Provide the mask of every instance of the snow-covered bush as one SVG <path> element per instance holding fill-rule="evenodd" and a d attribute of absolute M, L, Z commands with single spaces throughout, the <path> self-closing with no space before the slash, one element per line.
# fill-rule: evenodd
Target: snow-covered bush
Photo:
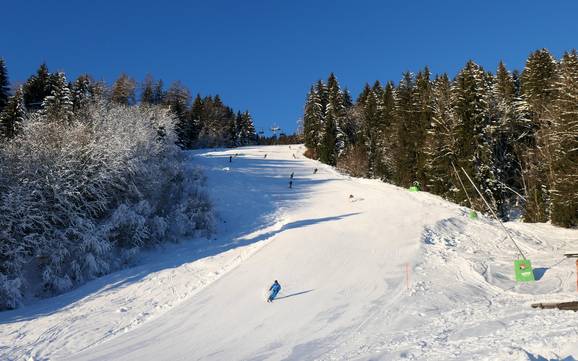
<path fill-rule="evenodd" d="M 9 279 L 6 275 L 0 273 L 0 309 L 13 308 L 17 307 L 20 304 L 22 296 L 21 293 L 21 282 L 20 278 Z"/>
<path fill-rule="evenodd" d="M 47 117 L 42 113 L 32 114 L 23 125 L 19 136 L 0 145 L 0 308 L 13 308 L 20 302 L 27 280 L 22 269 L 36 269 L 36 277 L 42 280 L 42 293 L 47 295 L 67 290 L 82 282 L 109 272 L 118 267 L 141 248 L 169 240 L 176 240 L 209 232 L 212 226 L 211 205 L 202 190 L 204 179 L 198 170 L 189 168 L 181 151 L 175 145 L 174 120 L 168 111 L 159 107 L 130 107 L 101 102 L 92 105 L 82 116 L 64 121 Z"/>

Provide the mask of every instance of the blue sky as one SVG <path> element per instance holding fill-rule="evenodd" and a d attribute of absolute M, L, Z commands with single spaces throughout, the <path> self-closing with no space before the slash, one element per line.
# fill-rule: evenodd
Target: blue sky
<path fill-rule="evenodd" d="M 565 51 L 578 46 L 578 1 L 491 0 L 475 1 L 461 0 L 441 1 L 356 1 L 244 0 L 166 1 L 126 0 L 109 1 L 30 0 L 2 2 L 0 56 L 6 59 L 11 81 L 22 81 L 35 71 L 40 63 L 45 61 L 51 70 L 63 70 L 70 80 L 85 72 L 111 83 L 123 71 L 140 81 L 148 72 L 168 83 L 179 79 L 195 94 L 219 93 L 226 103 L 239 110 L 248 109 L 253 115 L 257 128 L 269 128 L 274 122 L 288 131 L 293 131 L 301 114 L 306 93 L 311 83 L 333 71 L 343 86 L 349 88 L 355 97 L 365 82 L 398 80 L 404 70 L 416 71 L 428 64 L 433 73 L 448 72 L 452 77 L 470 58 L 493 71 L 500 59 L 504 60 L 508 67 L 521 69 L 529 52 L 546 46 L 558 57 Z"/>

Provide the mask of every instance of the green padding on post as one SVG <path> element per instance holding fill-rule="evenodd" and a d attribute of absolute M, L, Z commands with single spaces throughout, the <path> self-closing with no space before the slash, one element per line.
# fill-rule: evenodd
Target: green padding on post
<path fill-rule="evenodd" d="M 473 220 L 477 219 L 478 217 L 477 212 L 475 211 L 470 211 L 468 215 L 469 218 Z"/>
<path fill-rule="evenodd" d="M 530 260 L 514 260 L 516 282 L 526 282 L 535 281 L 533 272 Z"/>
<path fill-rule="evenodd" d="M 418 192 L 420 191 L 419 187 L 415 186 L 411 186 L 409 189 L 410 192 Z"/>

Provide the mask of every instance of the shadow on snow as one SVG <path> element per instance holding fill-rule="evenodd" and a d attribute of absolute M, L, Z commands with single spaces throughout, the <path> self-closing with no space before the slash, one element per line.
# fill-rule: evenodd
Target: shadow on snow
<path fill-rule="evenodd" d="M 276 296 L 275 301 L 292 297 L 308 293 L 314 291 L 314 289 L 310 289 L 310 290 L 303 291 L 279 297 L 277 297 Z"/>

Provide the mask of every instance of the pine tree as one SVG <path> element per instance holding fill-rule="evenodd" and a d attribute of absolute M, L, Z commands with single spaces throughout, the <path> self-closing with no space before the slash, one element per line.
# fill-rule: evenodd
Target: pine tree
<path fill-rule="evenodd" d="M 321 102 L 321 97 L 319 96 L 318 89 L 320 88 L 318 83 L 318 87 L 312 87 L 308 95 L 303 120 L 304 118 L 304 141 L 307 148 L 313 151 L 313 156 L 317 157 L 319 151 L 319 147 L 321 143 L 323 120 L 324 116 L 323 111 L 323 106 Z"/>
<path fill-rule="evenodd" d="M 114 83 L 112 89 L 111 100 L 116 103 L 126 105 L 133 105 L 135 102 L 135 96 L 136 82 L 131 78 L 127 75 L 123 73 Z"/>
<path fill-rule="evenodd" d="M 224 105 L 219 95 L 212 97 L 208 96 L 203 99 L 203 114 L 202 125 L 199 138 L 200 145 L 207 147 L 228 145 L 231 141 L 230 136 L 230 127 L 235 118 L 235 114 L 232 109 Z"/>
<path fill-rule="evenodd" d="M 73 114 L 73 103 L 71 93 L 64 73 L 60 72 L 51 75 L 51 93 L 46 97 L 42 103 L 41 113 L 43 117 L 49 120 L 64 122 L 68 122 L 71 118 Z"/>
<path fill-rule="evenodd" d="M 324 163 L 330 165 L 335 165 L 337 158 L 336 150 L 337 132 L 336 120 L 334 116 L 333 112 L 329 112 L 323 124 L 324 128 L 323 135 L 319 149 L 319 160 Z"/>
<path fill-rule="evenodd" d="M 381 121 L 381 98 L 374 90 L 381 92 L 381 86 L 377 82 L 375 87 L 366 95 L 364 103 L 362 103 L 363 121 L 363 129 L 362 136 L 364 143 L 364 148 L 368 162 L 368 172 L 367 176 L 374 178 L 385 178 L 383 160 L 383 156 L 381 146 L 382 142 Z"/>
<path fill-rule="evenodd" d="M 535 222 L 546 222 L 549 218 L 549 196 L 548 172 L 546 168 L 551 152 L 551 145 L 544 136 L 548 133 L 549 121 L 549 116 L 552 112 L 551 106 L 555 97 L 554 86 L 557 76 L 557 64 L 552 55 L 545 48 L 530 54 L 521 77 L 521 86 L 522 96 L 528 105 L 530 124 L 533 133 L 531 137 L 533 145 L 528 147 L 522 157 L 523 176 L 526 184 L 526 200 L 524 217 L 526 221 Z"/>
<path fill-rule="evenodd" d="M 372 90 L 369 84 L 367 83 L 366 83 L 362 91 L 358 97 L 356 103 L 361 105 L 365 102 L 371 91 Z"/>
<path fill-rule="evenodd" d="M 494 148 L 493 153 L 496 165 L 496 179 L 499 181 L 496 194 L 498 212 L 503 219 L 507 219 L 508 212 L 511 207 L 511 200 L 517 197 L 511 189 L 518 193 L 523 193 L 523 183 L 520 176 L 519 165 L 519 154 L 528 133 L 526 114 L 525 110 L 526 105 L 519 95 L 519 84 L 517 84 L 517 76 L 510 73 L 501 61 L 497 71 L 493 91 L 494 107 L 496 122 L 496 127 L 493 139 Z"/>
<path fill-rule="evenodd" d="M 28 111 L 35 111 L 40 109 L 46 96 L 50 95 L 50 74 L 45 63 L 42 63 L 37 72 L 37 73 L 29 78 L 23 87 L 23 94 L 25 102 L 25 106 Z"/>
<path fill-rule="evenodd" d="M 317 149 L 320 151 L 323 141 L 325 135 L 326 125 L 326 120 L 325 118 L 327 114 L 327 108 L 329 100 L 329 96 L 327 87 L 323 81 L 319 80 L 315 86 L 315 90 L 319 98 L 319 102 L 321 111 L 321 115 L 319 119 L 320 126 L 319 129 L 319 142 L 317 145 Z"/>
<path fill-rule="evenodd" d="M 9 91 L 9 85 L 8 74 L 5 63 L 4 59 L 0 57 L 0 114 L 3 109 L 7 104 L 10 96 Z"/>
<path fill-rule="evenodd" d="M 382 102 L 383 108 L 383 125 L 388 132 L 391 131 L 390 127 L 392 127 L 395 121 L 395 90 L 393 82 L 389 81 L 385 85 L 384 89 Z"/>
<path fill-rule="evenodd" d="M 255 140 L 257 139 L 257 134 L 255 130 L 255 126 L 253 123 L 253 119 L 249 113 L 246 109 L 241 116 L 242 124 L 240 140 L 242 145 L 248 145 L 255 144 Z"/>
<path fill-rule="evenodd" d="M 16 92 L 14 96 L 10 97 L 7 104 L 4 108 L 2 112 L 0 112 L 0 135 L 2 138 L 11 139 L 17 135 L 20 128 L 26 117 L 26 112 L 23 91 L 20 87 Z"/>
<path fill-rule="evenodd" d="M 393 82 L 389 81 L 385 85 L 381 101 L 381 105 L 379 129 L 380 134 L 379 137 L 380 141 L 378 145 L 381 153 L 381 167 L 383 168 L 378 169 L 378 176 L 382 179 L 389 181 L 393 180 L 395 170 L 394 167 L 393 153 L 395 144 L 395 131 L 394 133 L 395 111 L 396 107 L 395 100 L 395 90 Z"/>
<path fill-rule="evenodd" d="M 193 136 L 194 130 L 189 117 L 187 113 L 189 108 L 190 98 L 189 90 L 177 81 L 172 83 L 167 92 L 165 98 L 165 104 L 169 107 L 171 111 L 177 118 L 177 122 L 175 126 L 175 130 L 179 138 L 178 144 L 187 149 L 192 148 L 193 142 Z"/>
<path fill-rule="evenodd" d="M 201 94 L 197 94 L 194 100 L 189 113 L 190 137 L 191 142 L 193 146 L 197 144 L 200 133 L 202 129 L 204 117 L 204 108 L 203 101 L 200 95 Z"/>
<path fill-rule="evenodd" d="M 155 92 L 154 88 L 155 86 L 153 77 L 149 74 L 147 74 L 141 86 L 141 104 L 150 105 L 156 104 L 155 103 Z"/>
<path fill-rule="evenodd" d="M 164 87 L 162 79 L 159 79 L 156 83 L 154 87 L 153 98 L 153 104 L 157 105 L 162 104 L 165 102 L 166 92 L 164 91 Z"/>
<path fill-rule="evenodd" d="M 454 129 L 455 123 L 451 99 L 451 83 L 446 73 L 434 79 L 432 90 L 433 96 L 431 125 L 427 131 L 424 147 L 425 162 L 424 167 L 426 178 L 425 186 L 429 192 L 443 196 L 449 199 L 455 200 L 454 194 L 459 193 L 463 193 L 459 199 L 466 199 L 451 162 L 456 162 L 456 143 L 453 137 L 455 133 Z"/>
<path fill-rule="evenodd" d="M 348 145 L 349 141 L 345 132 L 345 127 L 342 123 L 344 119 L 346 108 L 344 102 L 343 93 L 335 76 L 332 72 L 328 78 L 327 87 L 327 91 L 328 95 L 325 118 L 328 119 L 330 118 L 334 120 L 336 131 L 335 136 L 334 153 L 333 158 L 337 159 L 343 152 Z M 329 143 L 327 147 L 331 146 Z"/>
<path fill-rule="evenodd" d="M 86 109 L 89 103 L 92 98 L 91 90 L 93 82 L 90 76 L 86 74 L 79 76 L 71 86 L 72 100 L 73 107 L 72 108 L 73 113 L 77 114 L 82 111 Z"/>
<path fill-rule="evenodd" d="M 553 106 L 554 110 L 547 136 L 547 140 L 552 147 L 549 159 L 550 191 L 552 197 L 551 220 L 553 224 L 569 227 L 578 226 L 578 193 L 577 189 L 578 181 L 578 56 L 575 50 L 564 54 L 559 67 L 559 75 L 554 86 L 556 97 Z"/>
<path fill-rule="evenodd" d="M 373 83 L 375 84 L 372 86 L 371 90 L 374 94 L 376 96 L 381 99 L 382 97 L 383 99 L 384 92 L 384 88 L 379 80 L 377 80 Z"/>
<path fill-rule="evenodd" d="M 237 147 L 242 145 L 242 134 L 243 130 L 242 129 L 243 125 L 242 124 L 243 120 L 240 112 L 238 110 L 236 117 L 231 120 L 228 126 L 228 137 L 229 147 Z"/>
<path fill-rule="evenodd" d="M 353 105 L 353 103 L 351 95 L 347 88 L 343 90 L 343 104 L 346 109 L 352 107 Z"/>
<path fill-rule="evenodd" d="M 493 80 L 481 67 L 472 61 L 469 61 L 456 78 L 452 91 L 452 100 L 455 117 L 455 124 L 453 138 L 457 140 L 456 145 L 456 166 L 463 167 L 473 179 L 492 207 L 496 209 L 498 204 L 496 194 L 499 190 L 496 176 L 495 161 L 493 156 L 495 124 L 495 117 L 492 116 L 491 103 Z M 472 198 L 476 198 L 475 190 L 466 184 Z M 482 201 L 478 199 L 477 206 L 482 207 Z M 464 201 L 463 197 L 460 201 Z"/>
<path fill-rule="evenodd" d="M 426 136 L 432 122 L 432 105 L 433 101 L 432 96 L 432 86 L 430 78 L 431 75 L 428 66 L 422 71 L 418 72 L 415 83 L 416 113 L 415 125 L 411 129 L 411 135 L 415 140 L 414 152 L 415 156 L 415 179 L 422 185 L 426 183 L 425 165 L 426 159 L 423 150 Z"/>
<path fill-rule="evenodd" d="M 395 142 L 393 154 L 395 162 L 394 182 L 403 187 L 409 187 L 416 179 L 417 170 L 416 165 L 416 147 L 419 141 L 415 136 L 416 132 L 414 128 L 418 125 L 418 114 L 416 104 L 416 96 L 415 79 L 412 73 L 405 72 L 395 92 L 396 99 L 395 124 Z"/>
<path fill-rule="evenodd" d="M 556 61 L 547 49 L 541 49 L 531 54 L 526 63 L 525 68 L 522 74 L 522 92 L 526 100 L 529 105 L 533 120 L 538 122 L 543 119 L 542 115 L 547 114 L 549 106 L 552 102 L 555 96 L 555 89 L 554 85 L 557 75 L 557 66 Z"/>

